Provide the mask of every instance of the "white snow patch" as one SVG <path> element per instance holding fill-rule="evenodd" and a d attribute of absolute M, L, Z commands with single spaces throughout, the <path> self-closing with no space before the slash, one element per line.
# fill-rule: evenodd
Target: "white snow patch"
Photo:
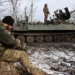
<path fill-rule="evenodd" d="M 59 64 L 63 63 L 63 65 L 66 65 L 67 67 L 71 67 L 71 63 L 68 63 L 67 61 L 75 61 L 75 53 L 72 51 L 70 49 L 72 49 L 71 47 L 69 50 L 67 49 L 64 50 L 64 48 L 54 48 L 54 47 L 50 47 L 50 48 L 48 48 L 48 50 L 46 48 L 43 47 L 43 48 L 40 47 L 40 48 L 37 48 L 37 49 L 35 47 L 36 51 L 32 55 L 30 55 L 30 58 L 32 62 L 36 67 L 44 71 L 45 72 L 49 74 L 55 75 L 55 73 L 57 73 L 57 75 L 68 75 L 67 73 L 66 74 L 65 73 L 59 72 L 58 71 L 53 71 L 53 70 L 51 70 L 51 65 L 53 65 L 53 63 L 59 65 Z M 64 59 L 67 60 L 67 61 L 64 61 Z M 33 48 L 30 49 L 33 50 Z M 74 45 L 75 46 L 75 44 Z M 54 62 L 52 63 L 52 62 Z M 46 51 L 47 50 L 47 51 Z M 70 50 L 70 51 L 69 50 Z M 51 64 L 52 63 L 52 64 Z"/>

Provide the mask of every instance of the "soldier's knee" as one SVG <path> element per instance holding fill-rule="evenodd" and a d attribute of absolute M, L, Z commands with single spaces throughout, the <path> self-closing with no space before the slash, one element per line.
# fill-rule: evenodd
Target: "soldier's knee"
<path fill-rule="evenodd" d="M 21 56 L 28 56 L 26 52 L 25 51 L 21 51 Z"/>

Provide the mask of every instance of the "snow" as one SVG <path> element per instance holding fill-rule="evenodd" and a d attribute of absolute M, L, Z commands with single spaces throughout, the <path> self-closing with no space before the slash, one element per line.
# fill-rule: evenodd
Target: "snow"
<path fill-rule="evenodd" d="M 47 73 L 47 74 L 56 75 L 69 75 L 69 74 L 65 72 L 52 70 L 51 67 L 56 67 L 56 69 L 58 65 L 60 68 L 61 63 L 64 71 L 65 67 L 68 68 L 72 68 L 72 65 L 74 68 L 74 64 L 73 66 L 72 63 L 68 61 L 74 61 L 75 63 L 75 52 L 72 50 L 75 46 L 75 44 L 70 44 L 73 46 L 68 48 L 60 47 L 60 44 L 58 45 L 54 47 L 55 46 L 47 47 L 42 47 L 42 46 L 37 48 L 35 47 L 30 48 L 27 52 L 29 53 L 33 52 L 33 54 L 30 54 L 29 57 L 34 65 L 35 65 L 36 68 L 38 68 L 43 71 Z M 35 50 L 34 52 L 32 51 Z"/>
<path fill-rule="evenodd" d="M 64 44 L 60 43 L 51 44 L 53 43 L 49 44 L 43 45 L 45 44 L 43 44 L 36 47 L 37 46 L 32 46 L 27 50 L 27 54 L 28 54 L 31 61 L 34 65 L 35 67 L 45 72 L 49 75 L 71 75 L 70 72 L 67 71 L 68 67 L 70 69 L 75 69 L 75 44 L 73 43 L 62 43 Z M 21 64 L 20 63 L 19 61 L 18 63 L 14 63 L 14 66 Z M 75 75 L 74 73 L 73 75 Z"/>

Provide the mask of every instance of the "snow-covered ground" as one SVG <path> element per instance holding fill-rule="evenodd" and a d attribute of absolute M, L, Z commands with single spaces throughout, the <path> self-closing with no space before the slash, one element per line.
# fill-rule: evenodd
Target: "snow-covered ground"
<path fill-rule="evenodd" d="M 75 44 L 73 43 L 51 43 L 49 44 L 41 44 L 37 46 L 33 46 L 29 48 L 27 52 L 29 56 L 29 57 L 34 65 L 41 70 L 45 72 L 49 75 L 49 74 L 52 75 L 75 75 L 74 73 L 75 69 Z"/>

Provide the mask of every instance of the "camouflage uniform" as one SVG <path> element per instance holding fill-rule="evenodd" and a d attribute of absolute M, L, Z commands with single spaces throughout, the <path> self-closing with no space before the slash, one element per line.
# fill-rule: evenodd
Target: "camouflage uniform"
<path fill-rule="evenodd" d="M 43 10 L 45 18 L 43 19 L 46 20 L 48 19 L 48 15 L 49 13 L 50 15 L 49 10 L 47 6 L 44 6 Z"/>
<path fill-rule="evenodd" d="M 19 50 L 14 49 L 14 47 L 15 47 L 19 46 L 18 42 L 14 39 L 16 38 L 10 37 L 12 36 L 4 31 L 6 30 L 1 24 L 0 27 L 0 33 L 1 37 L 0 38 L 0 43 L 3 45 L 0 45 L 0 60 L 6 61 L 10 61 L 13 62 L 11 61 L 16 62 L 20 61 L 25 68 L 26 68 L 29 73 L 32 73 L 32 75 L 42 75 L 34 66 L 29 59 L 28 56 L 25 51 Z"/>
<path fill-rule="evenodd" d="M 7 61 L 16 62 L 21 61 L 21 62 L 26 69 L 27 69 L 29 73 L 33 73 L 33 72 L 35 69 L 31 62 L 30 61 L 27 54 L 25 53 L 27 52 L 16 50 L 10 49 L 6 49 L 4 53 L 1 57 L 0 60 Z"/>

